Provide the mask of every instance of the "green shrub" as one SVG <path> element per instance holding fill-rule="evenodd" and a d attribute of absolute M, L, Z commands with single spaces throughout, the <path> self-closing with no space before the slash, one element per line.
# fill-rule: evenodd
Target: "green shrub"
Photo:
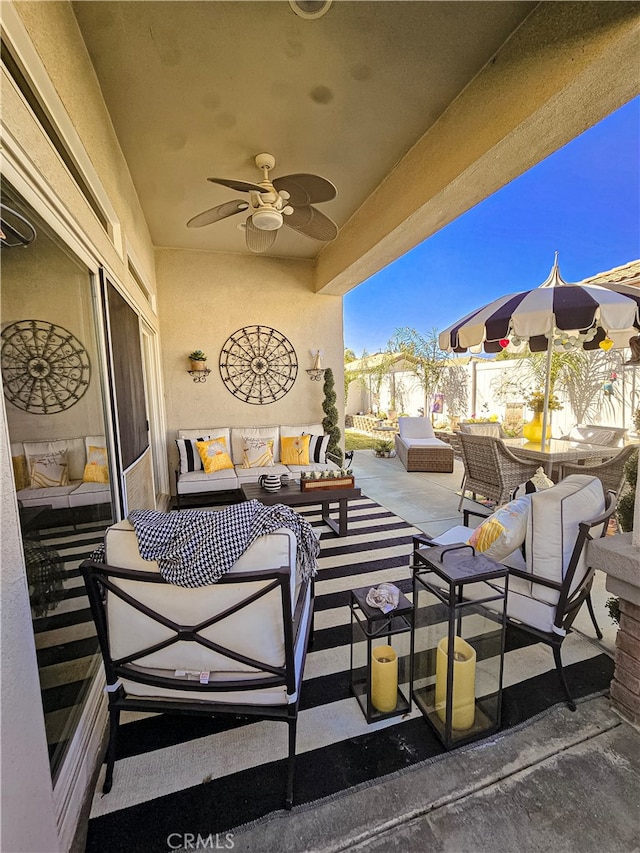
<path fill-rule="evenodd" d="M 623 532 L 629 532 L 633 529 L 633 525 L 635 505 L 635 498 L 638 470 L 638 452 L 630 458 L 625 467 L 625 480 L 628 488 L 623 488 L 623 492 L 619 500 L 616 513 L 618 524 Z"/>
<path fill-rule="evenodd" d="M 340 446 L 341 432 L 338 426 L 338 412 L 336 405 L 337 396 L 335 392 L 335 382 L 332 369 L 327 367 L 324 374 L 324 384 L 323 389 L 325 397 L 322 406 L 325 416 L 322 422 L 324 432 L 330 436 L 327 449 L 327 453 L 337 464 L 341 465 L 344 459 L 342 450 Z"/>

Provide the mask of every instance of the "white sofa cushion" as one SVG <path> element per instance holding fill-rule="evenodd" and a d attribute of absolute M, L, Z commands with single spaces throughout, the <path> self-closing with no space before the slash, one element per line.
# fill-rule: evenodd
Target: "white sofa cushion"
<path fill-rule="evenodd" d="M 214 438 L 224 437 L 227 447 L 230 447 L 230 431 L 228 427 L 205 427 L 207 428 L 197 429 L 178 430 L 177 437 L 180 438 L 198 439 L 207 435 Z"/>
<path fill-rule="evenodd" d="M 313 424 L 291 425 L 282 425 L 280 428 L 280 433 L 282 437 L 295 437 L 303 434 L 318 435 L 324 435 L 324 430 L 321 423 L 311 423 Z"/>
<path fill-rule="evenodd" d="M 84 438 L 72 438 L 70 439 L 61 439 L 50 441 L 30 441 L 24 442 L 24 449 L 28 470 L 31 471 L 31 458 L 65 451 L 67 460 L 69 481 L 82 480 L 86 461 L 85 443 Z"/>
<path fill-rule="evenodd" d="M 203 471 L 189 472 L 180 476 L 178 480 L 177 488 L 180 494 L 204 494 L 208 492 L 221 491 L 230 491 L 238 488 L 238 480 L 235 469 L 230 468 L 218 471 L 211 474 L 207 474 Z"/>
<path fill-rule="evenodd" d="M 400 436 L 405 439 L 434 439 L 435 435 L 431 424 L 428 418 L 424 417 L 402 417 L 398 419 L 399 431 Z"/>
<path fill-rule="evenodd" d="M 57 486 L 45 488 L 28 488 L 17 491 L 16 496 L 23 506 L 49 506 L 53 509 L 63 509 L 69 507 L 69 497 L 82 483 L 76 480 L 65 486 Z"/>
<path fill-rule="evenodd" d="M 271 465 L 273 466 L 246 468 L 236 465 L 235 470 L 240 486 L 244 483 L 258 482 L 259 477 L 263 475 L 274 475 L 279 477 L 284 474 L 290 474 L 290 466 L 286 466 L 279 463 Z"/>
<path fill-rule="evenodd" d="M 68 501 L 68 506 L 73 507 L 86 506 L 103 503 L 109 503 L 111 500 L 111 492 L 109 484 L 90 482 L 83 482 L 69 494 Z"/>

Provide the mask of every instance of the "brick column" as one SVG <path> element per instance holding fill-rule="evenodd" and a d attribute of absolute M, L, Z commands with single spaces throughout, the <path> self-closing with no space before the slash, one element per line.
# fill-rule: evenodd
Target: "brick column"
<path fill-rule="evenodd" d="M 633 724 L 640 727 L 640 549 L 632 538 L 632 532 L 609 536 L 589 542 L 587 554 L 589 565 L 607 574 L 606 589 L 619 598 L 620 610 L 620 623 L 616 639 L 615 672 L 610 688 L 611 706 L 622 716 Z"/>
<path fill-rule="evenodd" d="M 616 639 L 615 670 L 614 675 L 610 688 L 610 694 L 612 703 L 620 713 L 636 725 L 640 725 L 640 606 L 620 598 L 620 618 L 619 629 Z"/>

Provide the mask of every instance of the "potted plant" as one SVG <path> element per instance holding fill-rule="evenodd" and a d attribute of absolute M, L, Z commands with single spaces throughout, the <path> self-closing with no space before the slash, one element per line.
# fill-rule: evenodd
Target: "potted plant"
<path fill-rule="evenodd" d="M 374 447 L 374 451 L 376 456 L 381 457 L 391 457 L 393 452 L 394 444 L 391 440 L 383 439 L 375 442 Z"/>
<path fill-rule="evenodd" d="M 542 441 L 542 428 L 544 405 L 544 392 L 540 390 L 536 390 L 525 397 L 525 404 L 533 413 L 533 417 L 531 421 L 523 425 L 522 432 L 525 438 L 530 442 L 539 443 Z M 562 410 L 562 406 L 555 393 L 550 393 L 548 407 L 549 412 Z M 546 437 L 551 438 L 551 426 L 549 421 L 546 430 Z"/>
<path fill-rule="evenodd" d="M 191 370 L 201 371 L 206 369 L 206 365 L 207 357 L 202 350 L 197 349 L 190 353 L 188 357 L 190 361 L 191 365 Z"/>

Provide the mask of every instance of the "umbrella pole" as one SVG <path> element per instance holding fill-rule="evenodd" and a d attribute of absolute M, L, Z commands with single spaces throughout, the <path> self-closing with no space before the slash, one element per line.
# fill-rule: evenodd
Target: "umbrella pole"
<path fill-rule="evenodd" d="M 542 427 L 542 434 L 541 447 L 544 448 L 547 443 L 547 425 L 549 414 L 550 385 L 551 383 L 551 366 L 554 335 L 554 330 L 552 329 L 548 344 L 547 352 L 544 397 L 543 422 Z"/>

